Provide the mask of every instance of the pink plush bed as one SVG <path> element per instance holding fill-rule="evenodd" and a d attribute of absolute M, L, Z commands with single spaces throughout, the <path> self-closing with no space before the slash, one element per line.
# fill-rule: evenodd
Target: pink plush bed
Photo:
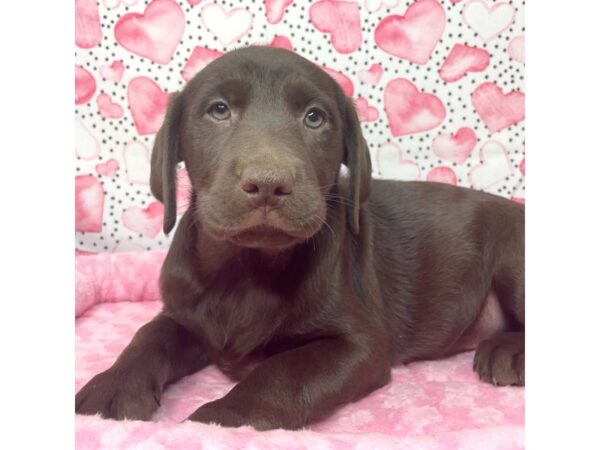
<path fill-rule="evenodd" d="M 283 431 L 258 432 L 249 427 L 234 429 L 182 421 L 201 404 L 223 396 L 234 384 L 212 366 L 173 385 L 167 389 L 152 422 L 126 421 L 120 422 L 89 416 L 76 416 L 76 445 L 77 449 L 122 448 L 161 449 L 239 448 L 328 449 L 345 448 L 378 449 L 515 449 L 524 447 L 524 389 L 511 387 L 497 388 L 480 382 L 471 368 L 473 353 L 468 352 L 440 361 L 422 362 L 393 368 L 391 383 L 358 402 L 342 407 L 325 421 L 301 431 Z M 165 251 L 85 255 L 77 255 L 76 326 L 76 390 L 97 373 L 109 367 L 140 326 L 151 319 L 161 309 L 157 281 Z"/>

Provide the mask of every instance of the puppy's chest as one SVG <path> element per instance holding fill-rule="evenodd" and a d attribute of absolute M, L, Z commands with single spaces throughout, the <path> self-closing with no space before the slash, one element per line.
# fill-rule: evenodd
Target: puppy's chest
<path fill-rule="evenodd" d="M 203 340 L 214 362 L 225 372 L 234 378 L 238 378 L 241 371 L 245 372 L 264 357 L 262 350 L 273 337 L 287 315 L 287 308 L 291 300 L 263 289 L 259 289 L 254 286 L 221 286 L 207 290 L 198 300 L 185 305 L 179 305 L 176 311 L 171 311 L 170 315 L 192 332 Z"/>

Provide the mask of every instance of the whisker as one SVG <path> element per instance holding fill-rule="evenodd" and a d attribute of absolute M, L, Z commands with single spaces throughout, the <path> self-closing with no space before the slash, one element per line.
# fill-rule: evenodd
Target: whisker
<path fill-rule="evenodd" d="M 334 236 L 335 238 L 335 233 L 333 229 L 327 222 L 324 218 L 318 215 L 315 215 L 314 218 L 319 221 L 322 225 L 325 225 L 331 232 L 333 237 Z"/>
<path fill-rule="evenodd" d="M 309 240 L 312 244 L 313 248 L 313 251 L 316 252 L 316 245 L 314 237 L 314 235 L 310 237 Z"/>
<path fill-rule="evenodd" d="M 341 204 L 348 206 L 354 206 L 355 202 L 350 199 L 344 197 L 334 196 L 329 196 L 325 196 L 326 201 L 327 201 L 334 203 Z"/>
<path fill-rule="evenodd" d="M 335 184 L 337 183 L 334 183 L 332 184 L 321 186 L 317 189 L 321 190 L 325 190 L 330 188 L 337 185 Z"/>

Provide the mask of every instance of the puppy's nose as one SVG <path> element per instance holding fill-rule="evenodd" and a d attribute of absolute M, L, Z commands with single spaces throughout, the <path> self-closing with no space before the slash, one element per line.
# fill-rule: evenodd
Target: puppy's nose
<path fill-rule="evenodd" d="M 285 200 L 293 191 L 293 180 L 290 172 L 283 170 L 274 170 L 259 168 L 249 168 L 243 172 L 241 187 L 252 204 L 257 207 L 266 207 L 277 208 L 282 206 Z"/>

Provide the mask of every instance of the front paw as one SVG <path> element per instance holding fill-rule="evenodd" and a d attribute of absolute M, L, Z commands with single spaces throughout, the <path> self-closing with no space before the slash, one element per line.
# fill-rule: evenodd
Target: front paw
<path fill-rule="evenodd" d="M 237 427 L 247 425 L 244 421 L 240 411 L 233 407 L 228 406 L 224 400 L 220 399 L 205 404 L 196 410 L 193 414 L 188 417 L 188 420 L 205 423 L 214 423 L 228 427 Z"/>
<path fill-rule="evenodd" d="M 232 427 L 251 426 L 259 431 L 271 430 L 279 428 L 294 429 L 299 428 L 300 425 L 293 424 L 289 417 L 284 414 L 270 413 L 268 409 L 258 407 L 254 408 L 242 402 L 238 404 L 233 404 L 224 398 L 212 402 L 206 403 L 195 411 L 188 419 L 194 421 L 205 423 L 213 423 L 227 427 Z"/>
<path fill-rule="evenodd" d="M 109 369 L 91 379 L 76 395 L 76 413 L 87 415 L 101 414 L 105 418 L 121 420 L 125 419 L 136 420 L 149 420 L 153 413 L 159 405 L 160 392 L 147 377 L 139 374 L 122 372 Z"/>

